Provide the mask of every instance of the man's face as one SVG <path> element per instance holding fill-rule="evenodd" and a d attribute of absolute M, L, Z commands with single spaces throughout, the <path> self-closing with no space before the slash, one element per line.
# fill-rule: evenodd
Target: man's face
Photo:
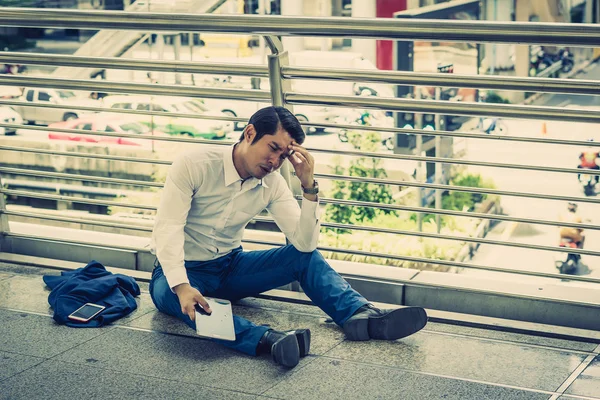
<path fill-rule="evenodd" d="M 246 150 L 244 154 L 245 171 L 254 178 L 261 179 L 270 173 L 280 168 L 284 161 L 290 154 L 289 146 L 293 140 L 291 136 L 283 129 L 279 129 L 275 135 L 265 135 L 260 139 L 256 143 L 252 144 L 256 133 L 252 127 L 246 135 L 244 139 Z"/>

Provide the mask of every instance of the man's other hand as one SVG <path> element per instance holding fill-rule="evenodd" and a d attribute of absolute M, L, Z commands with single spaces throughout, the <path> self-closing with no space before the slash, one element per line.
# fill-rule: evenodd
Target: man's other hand
<path fill-rule="evenodd" d="M 195 320 L 195 305 L 198 304 L 208 313 L 213 313 L 209 306 L 206 300 L 199 291 L 188 283 L 183 283 L 176 286 L 173 289 L 178 297 L 180 302 L 181 308 L 182 313 L 187 314 L 191 320 Z"/>
<path fill-rule="evenodd" d="M 294 168 L 295 172 L 303 187 L 308 188 L 312 188 L 314 185 L 314 171 L 315 161 L 311 154 L 303 147 L 299 145 L 294 141 L 288 146 L 290 151 L 293 151 L 292 155 L 288 158 Z"/>

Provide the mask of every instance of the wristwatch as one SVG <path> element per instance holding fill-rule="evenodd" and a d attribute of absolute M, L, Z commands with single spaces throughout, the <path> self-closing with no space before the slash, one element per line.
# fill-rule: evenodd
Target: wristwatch
<path fill-rule="evenodd" d="M 314 195 L 318 194 L 319 190 L 318 182 L 315 180 L 314 179 L 314 184 L 312 188 L 306 188 L 302 186 L 302 189 L 305 194 L 310 194 Z"/>

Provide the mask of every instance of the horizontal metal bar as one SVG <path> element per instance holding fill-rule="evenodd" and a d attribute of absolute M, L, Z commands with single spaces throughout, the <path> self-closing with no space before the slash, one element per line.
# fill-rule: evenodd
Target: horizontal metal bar
<path fill-rule="evenodd" d="M 67 110 L 75 110 L 116 114 L 138 115 L 153 116 L 190 118 L 202 120 L 211 120 L 233 122 L 247 122 L 249 118 L 225 116 L 216 116 L 200 114 L 192 114 L 168 112 L 149 111 L 139 110 L 132 110 L 117 108 L 112 108 L 88 106 L 74 104 L 72 105 L 66 105 L 54 104 L 46 102 L 26 102 L 18 100 L 6 99 L 0 99 L 0 105 L 41 108 L 45 108 Z"/>
<path fill-rule="evenodd" d="M 408 212 L 437 214 L 450 216 L 494 220 L 522 223 L 570 227 L 583 229 L 600 230 L 600 225 L 595 224 L 575 223 L 563 221 L 543 220 L 533 218 L 515 217 L 506 215 L 469 212 L 423 207 L 416 207 L 393 204 L 386 204 L 351 200 L 335 199 L 323 197 L 319 197 L 319 202 L 323 204 L 331 204 L 362 207 L 368 207 L 389 210 Z M 300 200 L 302 196 L 296 196 L 297 200 Z"/>
<path fill-rule="evenodd" d="M 98 80 L 83 80 L 56 78 L 37 77 L 13 75 L 0 75 L 0 85 L 33 87 L 42 88 L 53 88 L 84 91 L 97 91 L 109 93 L 122 93 L 152 95 L 177 96 L 182 96 L 198 98 L 218 98 L 236 100 L 243 99 L 248 101 L 269 102 L 271 98 L 269 91 L 220 88 L 208 88 L 180 85 L 171 85 L 151 83 L 134 83 Z M 0 6 L 0 14 L 2 9 Z"/>
<path fill-rule="evenodd" d="M 64 151 L 60 151 L 49 149 L 41 149 L 12 146 L 8 146 L 0 145 L 0 150 L 40 154 L 50 154 L 56 156 L 65 156 L 81 158 L 87 158 L 107 160 L 130 162 L 147 163 L 157 165 L 171 165 L 171 161 L 152 159 L 122 156 L 107 155 L 87 153 L 83 153 Z"/>
<path fill-rule="evenodd" d="M 155 187 L 162 188 L 164 184 L 157 182 L 124 179 L 75 174 L 54 172 L 47 171 L 33 170 L 18 168 L 0 167 L 0 173 L 41 177 L 48 177 L 72 180 L 79 180 L 92 182 L 109 183 L 123 185 L 150 187 Z"/>
<path fill-rule="evenodd" d="M 63 201 L 98 205 L 107 206 L 111 206 L 127 208 L 145 209 L 146 210 L 156 211 L 157 207 L 139 204 L 127 203 L 123 203 L 112 201 L 107 201 L 85 198 L 81 198 L 70 196 L 43 194 L 29 191 L 15 190 L 0 188 L 0 192 L 10 196 L 24 197 Z"/>
<path fill-rule="evenodd" d="M 401 71 L 391 71 L 318 68 L 283 66 L 282 71 L 285 78 L 296 79 L 347 80 L 365 82 L 374 82 L 395 85 L 441 86 L 504 90 L 536 91 L 537 92 L 600 95 L 600 88 L 597 81 L 587 80 L 562 79 L 558 78 L 489 76 L 425 73 Z M 241 76 L 268 77 L 268 68 L 262 65 L 201 62 L 191 62 L 175 60 L 146 60 L 108 57 L 90 57 L 39 53 L 1 52 L 0 62 L 18 64 L 58 66 L 89 68 L 102 68 L 184 73 L 198 73 Z"/>
<path fill-rule="evenodd" d="M 339 129 L 366 130 L 380 132 L 393 132 L 416 135 L 439 136 L 471 138 L 490 140 L 499 140 L 551 144 L 600 147 L 600 142 L 591 142 L 579 140 L 537 138 L 532 137 L 488 135 L 483 133 L 479 133 L 440 131 L 431 131 L 419 129 L 408 129 L 389 127 L 371 127 L 348 124 L 310 123 L 305 123 L 304 126 L 310 126 Z M 45 103 L 35 103 L 25 102 L 18 100 L 4 99 L 0 99 L 0 105 L 33 107 L 59 109 L 67 109 L 97 112 L 104 112 L 121 114 L 180 117 L 213 120 L 219 120 L 237 122 L 247 122 L 249 118 L 237 117 L 227 117 L 209 116 L 179 113 L 118 109 L 101 107 L 83 106 L 68 106 Z M 1 125 L 4 126 L 20 128 L 26 127 L 13 124 Z M 423 103 L 432 102 L 423 99 Z M 0 86 L 2 77 L 0 75 Z"/>
<path fill-rule="evenodd" d="M 92 57 L 39 53 L 5 52 L 0 52 L 0 63 L 39 65 L 66 67 L 97 68 L 108 69 L 119 69 L 183 73 L 198 73 L 239 76 L 268 77 L 268 69 L 266 65 L 227 63 L 195 62 L 173 60 L 148 60 L 125 58 L 101 57 Z"/>
<path fill-rule="evenodd" d="M 461 102 L 374 97 L 323 95 L 316 95 L 307 93 L 289 92 L 285 94 L 285 101 L 292 105 L 321 105 L 356 108 L 379 109 L 394 111 L 452 115 L 475 116 L 492 116 L 516 119 L 522 118 L 549 121 L 566 121 L 590 123 L 600 123 L 600 114 L 595 110 L 563 108 L 559 107 L 520 105 Z"/>
<path fill-rule="evenodd" d="M 370 178 L 333 174 L 315 173 L 315 177 L 334 180 L 341 180 L 365 183 L 426 188 L 452 191 L 456 191 L 487 194 L 491 194 L 520 197 L 577 202 L 600 204 L 600 199 L 585 197 L 563 196 L 544 194 L 540 194 L 528 192 L 518 192 L 485 188 L 478 188 L 467 186 L 458 186 L 438 184 L 423 183 L 411 181 L 403 181 L 375 178 Z"/>
<path fill-rule="evenodd" d="M 582 173 L 581 169 L 573 168 L 551 167 L 530 165 L 526 164 L 512 164 L 466 160 L 450 158 L 409 155 L 401 155 L 397 154 L 389 155 L 377 152 L 349 151 L 330 149 L 323 149 L 306 147 L 310 151 L 330 154 L 334 154 L 350 156 L 384 158 L 400 160 L 419 161 L 460 165 L 483 166 L 488 167 L 517 169 L 550 172 L 578 174 Z M 97 136 L 116 137 L 120 138 L 124 137 L 131 138 L 149 140 L 163 140 L 179 142 L 181 141 L 198 143 L 204 140 L 208 143 L 214 143 L 215 141 L 204 139 L 179 138 L 169 137 L 156 137 L 148 135 L 144 135 L 120 133 L 59 128 L 37 127 L 34 129 L 36 130 Z M 25 125 L 8 124 L 0 122 L 0 127 L 6 127 L 15 128 L 20 126 L 25 128 Z M 592 175 L 600 175 L 600 170 L 587 170 L 586 168 L 585 173 Z M 218 143 L 224 145 L 234 144 L 234 142 L 224 142 L 219 139 Z"/>
<path fill-rule="evenodd" d="M 303 126 L 353 130 L 360 130 L 380 132 L 395 132 L 405 134 L 450 137 L 458 137 L 491 140 L 496 140 L 550 144 L 600 147 L 600 142 L 592 142 L 580 140 L 538 138 L 533 137 L 489 135 L 484 133 L 477 133 L 454 131 L 433 131 L 418 129 L 409 129 L 390 127 L 381 127 L 347 124 L 317 123 L 302 123 Z M 210 120 L 218 120 L 247 123 L 248 118 L 242 117 L 224 117 L 165 112 L 159 112 L 135 110 L 117 109 L 101 107 L 83 106 L 67 106 L 48 103 L 34 103 L 8 99 L 0 99 L 0 105 L 58 109 L 89 111 L 133 115 L 162 116 L 192 118 Z M 8 125 L 1 125 L 16 128 L 32 128 L 24 125 L 7 124 Z"/>
<path fill-rule="evenodd" d="M 500 135 L 489 135 L 481 132 L 446 131 L 440 130 L 430 131 L 432 130 L 397 128 L 393 127 L 380 127 L 350 124 L 324 123 L 315 124 L 313 123 L 307 123 L 303 125 L 337 129 L 355 130 L 381 132 L 387 133 L 391 132 L 423 136 L 460 137 L 458 138 L 478 139 L 491 140 L 510 141 L 528 143 L 526 142 L 548 144 L 581 146 L 592 147 L 600 147 L 600 142 L 590 142 L 585 140 L 556 139 L 537 137 L 512 136 Z M 393 158 L 397 155 L 381 153 L 381 157 Z"/>
<path fill-rule="evenodd" d="M 538 166 L 527 164 L 516 164 L 466 160 L 450 158 L 412 155 L 401 155 L 397 154 L 391 155 L 385 155 L 378 152 L 348 151 L 329 149 L 306 148 L 312 152 L 319 152 L 323 153 L 362 157 L 385 158 L 401 160 L 419 161 L 448 164 L 481 166 L 497 168 L 503 168 L 538 171 L 580 174 L 583 169 L 571 168 Z M 600 175 L 600 170 L 585 169 L 585 174 L 596 175 Z"/>
<path fill-rule="evenodd" d="M 584 229 L 600 230 L 600 226 L 592 224 L 564 222 L 562 221 L 542 220 L 529 218 L 521 218 L 502 215 L 439 209 L 433 209 L 422 207 L 413 207 L 391 204 L 384 204 L 369 202 L 324 198 L 320 198 L 320 203 L 325 204 L 333 204 L 376 208 L 390 210 L 409 212 L 416 212 L 445 215 L 461 217 L 509 221 L 513 222 L 528 223 L 556 226 L 570 227 Z M 137 208 L 151 210 L 157 210 L 156 206 L 145 205 L 98 200 L 68 196 L 44 194 L 29 191 L 15 190 L 0 188 L 0 193 L 5 193 L 8 195 L 64 201 L 77 202 L 87 204 L 92 204 L 108 206 L 119 206 L 127 208 Z"/>
<path fill-rule="evenodd" d="M 340 129 L 374 131 L 377 132 L 392 132 L 416 135 L 471 138 L 478 139 L 522 142 L 595 147 L 600 147 L 600 142 L 592 142 L 580 140 L 538 138 L 532 137 L 488 135 L 484 133 L 477 133 L 454 131 L 434 131 L 418 129 L 409 129 L 390 127 L 381 127 L 347 124 L 315 123 L 302 123 L 303 126 Z M 136 110 L 116 109 L 102 107 L 82 106 L 66 106 L 53 104 L 24 102 L 18 100 L 0 99 L 0 105 L 10 105 L 30 107 L 88 111 L 95 112 L 102 112 L 133 115 L 161 116 L 180 117 L 210 120 L 218 120 L 247 123 L 248 118 L 240 117 L 218 117 L 178 113 L 145 111 Z M 24 128 L 35 129 L 27 125 L 5 124 L 0 125 L 18 129 Z M 392 158 L 397 155 L 382 155 L 380 156 Z M 163 140 L 156 137 L 155 140 Z M 170 139 L 174 141 L 180 141 L 175 139 Z M 36 130 L 42 127 L 35 127 Z"/>
<path fill-rule="evenodd" d="M 374 178 L 360 177 L 332 174 L 316 173 L 316 177 L 334 180 L 342 180 L 356 182 L 389 185 L 426 188 L 475 193 L 503 195 L 520 197 L 582 202 L 600 204 L 600 199 L 591 198 L 553 195 L 510 191 L 487 188 L 478 188 L 466 186 L 460 186 L 436 184 L 425 183 Z M 100 177 L 52 172 L 45 172 L 34 170 L 0 167 L 0 172 L 25 175 L 55 177 L 64 179 L 81 180 L 153 187 L 163 187 L 163 183 Z"/>
<path fill-rule="evenodd" d="M 409 256 L 395 255 L 386 253 L 370 252 L 321 246 L 318 246 L 318 250 L 332 252 L 366 256 L 372 258 L 377 258 L 392 259 L 402 261 L 408 261 L 417 263 L 434 264 L 452 267 L 456 267 L 468 269 L 472 269 L 519 274 L 519 275 L 536 276 L 560 279 L 565 279 L 565 275 L 559 274 L 549 274 L 521 269 L 514 269 L 516 270 L 472 264 L 460 262 L 443 260 Z M 585 282 L 600 283 L 600 279 L 573 275 L 568 275 L 568 279 L 577 278 L 572 280 Z M 407 281 L 413 284 L 417 283 L 413 281 Z"/>
<path fill-rule="evenodd" d="M 370 226 L 350 224 L 344 224 L 321 221 L 321 227 L 364 231 L 368 232 L 389 234 L 411 236 L 421 237 L 440 240 L 449 240 L 473 243 L 530 249 L 535 250 L 551 251 L 565 253 L 575 253 L 596 256 L 600 256 L 600 252 L 596 251 L 579 249 L 564 248 L 553 246 L 545 246 L 514 242 L 485 239 L 467 236 L 460 236 L 423 232 L 385 228 L 381 228 Z M 263 222 L 276 223 L 272 218 L 264 217 L 255 217 L 254 220 Z"/>
<path fill-rule="evenodd" d="M 197 138 L 189 138 L 181 136 L 157 136 L 137 134 L 133 134 L 109 132 L 59 128 L 44 126 L 39 126 L 31 127 L 24 125 L 0 123 L 0 127 L 8 127 L 18 129 L 27 129 L 35 131 L 42 131 L 66 133 L 70 133 L 84 135 L 123 138 L 132 138 L 144 140 L 149 140 L 175 142 L 200 144 L 201 143 L 215 145 L 228 145 L 234 142 L 224 142 L 222 139 L 216 140 Z"/>
<path fill-rule="evenodd" d="M 600 88 L 598 81 L 590 80 L 531 77 L 517 77 L 429 73 L 420 72 L 371 70 L 314 68 L 294 66 L 282 66 L 282 74 L 289 79 L 313 79 L 354 81 L 379 83 L 393 85 L 428 86 L 434 86 L 506 90 L 535 92 L 600 95 Z"/>
<path fill-rule="evenodd" d="M 600 256 L 600 252 L 587 251 L 583 251 L 579 249 L 568 249 L 556 247 L 531 245 L 504 241 L 499 241 L 469 237 L 464 237 L 421 232 L 392 229 L 371 227 L 367 226 L 322 222 L 320 226 L 342 229 L 360 230 L 370 232 L 423 237 L 442 240 L 451 240 L 494 245 L 502 245 L 510 247 L 515 247 L 569 253 L 576 253 L 596 256 Z M 0 210 L 0 214 L 23 217 L 74 223 L 124 229 L 151 232 L 154 228 L 135 225 L 122 224 L 110 222 L 105 222 L 93 220 L 27 212 L 11 211 L 4 211 Z M 273 218 L 256 216 L 253 220 L 262 222 L 275 223 Z"/>
<path fill-rule="evenodd" d="M 384 253 L 368 252 L 322 246 L 318 246 L 317 250 L 341 253 L 396 260 L 439 265 L 469 269 L 474 269 L 515 274 L 560 279 L 564 279 L 566 275 L 556 274 L 550 274 L 539 272 L 515 269 L 515 270 L 458 262 L 417 257 L 396 255 Z M 2 232 L 0 234 L 9 237 L 16 237 L 28 239 L 46 240 L 56 242 L 78 244 L 82 245 L 107 247 L 93 243 L 71 239 L 62 239 L 58 240 L 55 238 L 36 235 L 29 235 L 10 232 Z M 250 243 L 280 247 L 284 244 L 278 242 L 251 240 L 253 239 L 243 239 L 242 243 Z M 600 283 L 600 279 L 573 275 L 569 275 L 569 280 L 594 283 Z M 116 245 L 112 244 L 110 248 L 132 251 L 139 251 L 143 249 L 130 246 Z"/>
<path fill-rule="evenodd" d="M 549 225 L 570 227 L 586 229 L 600 229 L 600 226 L 588 224 L 572 223 L 521 218 L 514 218 L 506 216 L 497 216 L 491 217 L 487 214 L 465 213 L 449 210 L 432 209 L 420 207 L 409 207 L 391 204 L 387 204 L 337 199 L 320 198 L 320 202 L 324 204 L 336 204 L 363 207 L 372 207 L 382 209 L 417 212 L 468 217 L 472 217 L 520 222 L 544 224 Z M 56 200 L 69 201 L 77 201 L 83 203 L 87 203 L 86 199 L 67 196 L 43 195 L 35 192 L 1 189 L 0 192 L 10 193 L 14 195 L 26 197 L 45 198 Z M 468 192 L 478 188 L 455 186 L 449 186 L 455 190 Z M 99 204 L 97 200 L 93 200 L 90 204 L 115 205 L 123 205 L 123 203 L 102 201 Z M 23 172 L 32 175 L 37 176 L 37 172 L 32 174 L 30 170 L 16 169 L 11 169 L 17 172 Z M 360 178 L 331 175 L 337 178 L 348 178 L 351 180 L 360 181 Z M 86 175 L 80 175 L 76 178 L 82 180 L 88 180 Z M 152 206 L 143 206 L 143 208 L 155 210 L 157 208 Z M 140 205 L 133 204 L 127 207 L 142 208 Z M 143 181 L 133 181 L 138 183 L 143 186 L 147 183 Z M 423 187 L 428 187 L 432 185 L 423 185 Z M 163 185 L 160 183 L 154 183 L 157 185 Z M 315 174 L 317 177 L 322 175 Z"/>
<path fill-rule="evenodd" d="M 477 133 L 454 131 L 434 131 L 419 129 L 409 129 L 390 127 L 381 127 L 347 124 L 315 123 L 300 123 L 304 126 L 366 131 L 383 132 L 387 133 L 391 132 L 423 136 L 458 137 L 462 138 L 536 143 L 593 147 L 600 147 L 600 142 L 591 142 L 584 140 L 555 139 L 515 136 L 506 136 L 490 135 L 483 133 Z M 4 99 L 0 99 L 0 105 L 8 105 L 75 110 L 93 111 L 123 114 L 158 116 L 193 117 L 189 114 L 144 111 L 81 106 L 66 107 L 62 105 L 38 103 L 33 104 L 25 102 Z M 58 128 L 0 123 L 1 126 L 17 129 L 44 130 L 58 131 Z M 247 122 L 249 118 L 233 117 L 217 117 L 193 116 L 198 119 L 213 119 L 238 122 Z M 329 152 L 338 154 L 361 155 L 364 153 L 355 151 L 327 150 L 313 148 L 312 151 Z M 402 159 L 407 156 L 383 153 L 377 153 L 381 158 Z M 154 136 L 153 140 L 188 141 L 193 140 L 185 138 L 181 140 L 173 138 L 169 139 L 162 139 Z M 134 135 L 129 137 L 140 137 Z"/>
<path fill-rule="evenodd" d="M 106 222 L 61 216 L 57 216 L 51 215 L 26 212 L 12 211 L 6 210 L 4 211 L 0 210 L 0 214 L 4 214 L 10 216 L 16 216 L 20 217 L 33 218 L 63 222 L 79 223 L 79 224 L 100 226 L 114 228 L 115 228 L 148 232 L 152 232 L 153 228 L 151 227 L 147 227 L 134 225 Z"/>
<path fill-rule="evenodd" d="M 322 18 L 294 16 L 231 15 L 219 14 L 141 13 L 121 11 L 96 11 L 59 9 L 13 8 L 0 8 L 0 25 L 4 26 L 125 30 L 144 31 L 187 32 L 252 33 L 260 35 L 293 36 L 343 37 L 406 40 L 517 43 L 594 47 L 600 47 L 600 26 L 593 24 L 535 23 L 513 22 L 409 19 L 381 18 L 344 18 L 336 17 Z"/>

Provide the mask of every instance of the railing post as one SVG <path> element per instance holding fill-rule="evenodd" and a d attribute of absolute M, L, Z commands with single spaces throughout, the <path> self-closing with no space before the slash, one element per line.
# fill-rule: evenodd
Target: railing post
<path fill-rule="evenodd" d="M 288 80 L 284 80 L 281 71 L 281 67 L 289 65 L 289 55 L 283 48 L 281 41 L 277 37 L 271 36 L 264 36 L 265 40 L 272 53 L 268 57 L 269 78 L 272 103 L 272 105 L 285 107 L 293 112 L 293 107 L 285 105 L 284 93 L 291 90 L 291 84 Z M 281 174 L 294 194 L 299 196 L 301 193 L 298 184 L 292 184 L 292 176 L 290 163 L 284 163 L 280 170 Z"/>
<path fill-rule="evenodd" d="M 426 171 L 424 171 L 424 166 L 422 161 L 418 161 L 417 164 L 416 178 L 418 182 L 423 183 L 426 179 Z M 419 134 L 420 135 L 416 135 L 416 144 L 415 153 L 417 156 L 421 156 L 423 143 L 423 136 Z M 415 125 L 415 129 L 423 130 L 423 115 L 420 113 L 415 113 L 414 121 Z M 423 188 L 419 187 L 417 190 L 417 206 L 422 208 L 423 204 Z M 422 232 L 423 219 L 423 215 L 421 212 L 417 212 L 417 228 L 418 232 Z M 421 97 L 420 87 L 415 87 L 415 99 L 419 100 Z M 425 174 L 425 179 L 422 178 Z"/>
<path fill-rule="evenodd" d="M 435 173 L 434 184 L 442 184 L 442 164 L 439 162 L 435 162 Z M 442 209 L 442 191 L 439 189 L 435 189 L 435 207 L 437 211 Z M 441 136 L 437 135 L 434 140 L 435 140 L 435 157 L 442 157 L 441 140 L 442 140 Z M 435 114 L 435 120 L 434 124 L 436 130 L 443 130 L 441 126 L 441 114 Z M 437 233 L 440 233 L 441 229 L 441 215 L 436 212 L 436 223 Z M 435 91 L 435 100 L 438 101 L 441 99 L 441 88 L 436 86 Z"/>
<path fill-rule="evenodd" d="M 291 84 L 288 80 L 284 80 L 281 71 L 281 67 L 289 65 L 289 56 L 287 51 L 284 51 L 283 46 L 279 38 L 272 36 L 265 36 L 265 41 L 271 50 L 271 54 L 268 57 L 269 78 L 271 95 L 273 105 L 285 107 L 284 93 L 291 90 Z M 289 162 L 285 162 L 280 169 L 280 173 L 284 178 L 293 194 L 296 196 L 301 194 L 299 183 L 293 183 L 292 176 L 291 165 Z M 301 288 L 297 280 L 281 288 L 283 289 L 300 292 Z M 286 108 L 293 112 L 293 107 L 287 106 Z M 291 244 L 286 237 L 286 244 Z"/>
<path fill-rule="evenodd" d="M 0 192 L 0 251 L 9 251 L 9 250 L 5 233 L 9 232 L 8 216 L 5 214 L 6 208 L 6 204 L 4 194 Z M 2 178 L 0 174 L 0 189 L 3 188 Z"/>

